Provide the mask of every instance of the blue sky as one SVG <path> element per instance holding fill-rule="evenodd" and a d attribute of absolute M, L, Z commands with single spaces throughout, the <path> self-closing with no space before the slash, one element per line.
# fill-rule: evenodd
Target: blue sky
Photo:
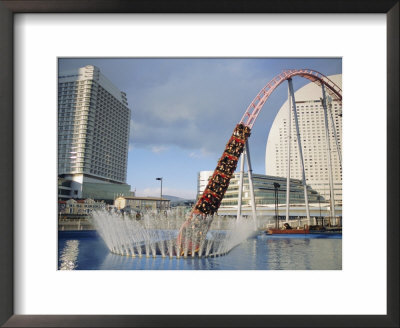
<path fill-rule="evenodd" d="M 342 62 L 340 58 L 282 58 L 278 59 L 264 58 L 241 59 L 237 58 L 216 59 L 206 58 L 65 58 L 59 60 L 59 71 L 78 68 L 89 64 L 97 66 L 104 75 L 122 91 L 126 92 L 131 113 L 131 123 L 127 181 L 139 196 L 157 196 L 160 192 L 160 182 L 154 179 L 163 176 L 163 194 L 187 198 L 195 198 L 197 183 L 197 173 L 202 170 L 213 170 L 235 125 L 239 122 L 247 107 L 263 86 L 283 70 L 307 68 L 316 70 L 326 75 L 330 75 L 342 73 Z M 254 173 L 265 174 L 265 148 L 270 128 L 277 112 L 287 98 L 287 86 L 283 83 L 269 98 L 255 124 L 249 142 L 253 169 Z M 293 82 L 295 91 L 308 83 L 306 79 L 295 77 Z"/>

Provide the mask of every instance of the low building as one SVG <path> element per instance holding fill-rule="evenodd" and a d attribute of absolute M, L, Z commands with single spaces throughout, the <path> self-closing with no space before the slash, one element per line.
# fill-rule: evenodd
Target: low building
<path fill-rule="evenodd" d="M 256 206 L 261 205 L 275 204 L 275 192 L 274 183 L 278 183 L 280 187 L 278 189 L 278 204 L 286 204 L 286 178 L 259 174 L 253 174 L 253 186 Z M 220 208 L 229 207 L 238 205 L 239 185 L 240 173 L 235 172 L 230 181 L 229 186 L 222 200 Z M 305 204 L 304 193 L 304 189 L 301 180 L 295 179 L 290 179 L 290 204 Z M 249 183 L 247 173 L 244 173 L 243 180 L 242 205 L 250 205 L 251 197 Z M 199 173 L 198 186 L 198 197 L 201 196 L 206 186 L 205 180 L 206 182 L 212 175 L 214 171 L 203 171 Z M 309 186 L 307 186 L 307 194 L 309 203 L 313 203 L 324 202 L 324 199 L 313 189 Z"/>
<path fill-rule="evenodd" d="M 59 177 L 58 180 L 58 199 L 60 200 L 64 200 L 64 201 L 72 198 L 72 181 L 64 178 Z"/>
<path fill-rule="evenodd" d="M 279 216 L 284 217 L 286 210 L 286 178 L 259 174 L 253 174 L 253 183 L 254 193 L 257 215 L 262 216 L 275 216 L 275 192 L 274 183 L 278 183 L 277 195 Z M 240 173 L 235 172 L 230 181 L 230 183 L 218 210 L 218 215 L 223 215 L 234 216 L 237 214 L 239 193 L 239 187 Z M 304 192 L 304 188 L 301 180 L 295 179 L 290 179 L 290 218 L 293 219 L 306 216 L 306 212 Z M 310 215 L 314 217 L 325 217 L 330 215 L 330 212 L 326 210 L 329 206 L 324 198 L 319 193 L 309 186 L 307 186 L 307 195 L 310 206 Z M 251 205 L 251 196 L 249 182 L 247 173 L 244 173 L 243 180 L 242 205 L 242 215 L 246 216 L 250 216 L 252 212 Z M 214 171 L 201 171 L 198 176 L 198 197 L 201 197 L 209 179 L 212 175 Z M 337 215 L 341 216 L 341 206 L 335 206 Z"/>
<path fill-rule="evenodd" d="M 286 204 L 286 178 L 259 174 L 253 174 L 253 186 L 256 206 L 261 205 L 275 204 L 275 192 L 274 183 L 276 183 L 280 186 L 277 191 L 278 204 Z M 239 184 L 239 179 L 240 173 L 235 173 L 233 177 L 231 178 L 229 186 L 221 203 L 221 207 L 236 205 L 238 204 Z M 290 179 L 290 204 L 305 204 L 304 189 L 301 180 L 295 179 Z M 247 174 L 244 173 L 243 182 L 242 205 L 249 205 L 251 200 L 250 188 Z M 307 186 L 308 203 L 318 203 L 319 194 L 309 186 Z M 321 201 L 324 201 L 321 196 Z"/>
<path fill-rule="evenodd" d="M 113 203 L 116 197 L 121 196 L 134 196 L 134 192 L 130 192 L 130 184 L 113 183 L 108 181 L 103 181 L 99 179 L 95 180 L 89 177 L 81 175 L 76 176 L 66 176 L 58 178 L 58 200 L 79 199 L 85 199 L 89 198 L 98 201 L 102 200 L 109 204 Z"/>
<path fill-rule="evenodd" d="M 86 215 L 90 214 L 93 210 L 102 210 L 106 209 L 106 203 L 102 201 L 101 202 L 97 202 L 92 199 L 77 199 L 79 200 L 72 199 L 66 200 L 68 201 L 59 200 L 58 205 L 59 203 L 59 214 L 72 215 Z"/>
<path fill-rule="evenodd" d="M 129 208 L 132 210 L 141 211 L 165 210 L 170 209 L 170 200 L 168 199 L 156 197 L 150 197 L 128 196 L 122 196 L 124 197 L 119 197 L 115 199 L 114 203 L 115 207 L 119 210 Z"/>

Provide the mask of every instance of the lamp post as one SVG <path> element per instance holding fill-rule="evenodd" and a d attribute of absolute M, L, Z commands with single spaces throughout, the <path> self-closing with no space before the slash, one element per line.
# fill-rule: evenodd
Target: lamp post
<path fill-rule="evenodd" d="M 162 184 L 163 178 L 161 177 L 155 179 L 158 180 L 161 182 L 160 195 L 160 212 L 162 208 Z"/>
<path fill-rule="evenodd" d="M 321 221 L 323 227 L 323 221 L 321 211 L 321 205 L 320 201 L 321 197 L 320 195 L 317 196 L 319 203 L 319 209 L 320 215 L 319 217 Z M 317 224 L 318 226 L 318 223 Z"/>
<path fill-rule="evenodd" d="M 278 212 L 278 189 L 280 186 L 280 184 L 275 182 L 272 184 L 274 185 L 275 197 L 275 209 L 276 225 L 276 229 L 279 229 L 279 225 Z"/>

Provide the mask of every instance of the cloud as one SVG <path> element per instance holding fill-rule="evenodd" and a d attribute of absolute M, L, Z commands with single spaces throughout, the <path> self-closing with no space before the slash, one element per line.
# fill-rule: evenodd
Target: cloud
<path fill-rule="evenodd" d="M 157 153 L 159 153 L 167 150 L 168 148 L 169 147 L 161 146 L 152 146 L 151 148 L 152 152 Z"/>
<path fill-rule="evenodd" d="M 213 156 L 213 153 L 206 150 L 206 149 L 203 148 L 198 151 L 194 151 L 189 153 L 189 157 L 197 159 L 200 159 L 205 157 L 209 157 Z"/>
<path fill-rule="evenodd" d="M 161 82 L 145 89 L 132 84 L 127 92 L 132 113 L 131 130 L 131 142 L 140 148 L 167 147 L 172 145 L 198 152 L 203 155 L 204 150 L 210 153 L 219 153 L 233 129 L 252 99 L 263 85 L 258 78 L 254 78 L 253 70 L 249 70 L 245 61 L 237 60 L 193 60 L 187 61 L 175 61 L 158 63 L 162 68 L 159 73 L 155 68 L 156 62 L 148 74 L 167 74 L 168 78 L 160 77 Z"/>

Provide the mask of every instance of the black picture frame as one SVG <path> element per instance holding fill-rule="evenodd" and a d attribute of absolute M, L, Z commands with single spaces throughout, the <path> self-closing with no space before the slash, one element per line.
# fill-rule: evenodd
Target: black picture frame
<path fill-rule="evenodd" d="M 399 327 L 399 176 L 399 0 L 273 0 L 269 1 L 255 0 L 169 0 L 96 0 L 90 1 L 56 0 L 21 1 L 17 0 L 0 0 L 0 117 L 0 180 L 1 184 L 0 195 L 1 212 L 0 219 L 0 324 L 6 327 L 143 327 L 164 326 L 187 327 L 210 326 L 250 327 Z M 167 316 L 145 315 L 94 315 L 14 315 L 13 278 L 13 202 L 15 198 L 13 184 L 14 169 L 13 150 L 14 117 L 13 108 L 13 16 L 17 13 L 385 13 L 387 17 L 387 228 L 387 315 L 291 315 L 287 316 L 273 315 L 230 316 L 220 315 L 207 316 L 171 315 Z"/>

